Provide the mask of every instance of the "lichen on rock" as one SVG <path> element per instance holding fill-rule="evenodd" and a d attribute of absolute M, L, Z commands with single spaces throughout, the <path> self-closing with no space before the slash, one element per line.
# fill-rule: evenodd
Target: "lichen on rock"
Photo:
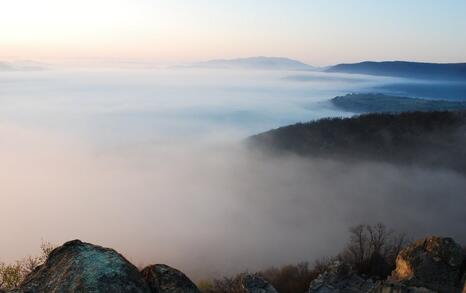
<path fill-rule="evenodd" d="M 460 284 L 463 271 L 463 264 L 465 257 L 462 248 L 453 239 L 433 236 L 417 241 L 402 250 L 397 257 L 396 262 L 396 269 L 392 272 L 391 280 L 410 286 L 416 286 L 423 287 L 440 292 L 461 292 L 462 284 Z"/>
<path fill-rule="evenodd" d="M 117 293 L 121 292 L 148 293 L 150 292 L 149 288 L 136 267 L 126 260 L 123 256 L 112 249 L 106 248 L 82 242 L 79 239 L 68 242 L 52 251 L 44 264 L 38 267 L 31 273 L 26 278 L 19 288 L 13 291 L 18 293 L 65 292 L 112 292 Z"/>
<path fill-rule="evenodd" d="M 345 263 L 336 260 L 327 270 L 327 271 L 319 275 L 316 279 L 311 282 L 308 293 L 327 293 L 338 292 L 343 293 L 370 292 L 374 288 L 375 284 L 371 279 L 359 276 L 352 270 L 350 266 Z"/>
<path fill-rule="evenodd" d="M 200 292 L 196 285 L 182 272 L 167 265 L 161 264 L 155 264 L 157 265 L 152 265 L 145 268 L 141 272 L 145 280 L 149 286 L 152 292 L 159 293 L 198 293 Z"/>
<path fill-rule="evenodd" d="M 264 279 L 256 274 L 250 274 L 248 273 L 243 276 L 241 282 L 242 280 L 242 285 L 245 292 L 248 293 L 278 293 L 274 287 L 268 282 Z"/>

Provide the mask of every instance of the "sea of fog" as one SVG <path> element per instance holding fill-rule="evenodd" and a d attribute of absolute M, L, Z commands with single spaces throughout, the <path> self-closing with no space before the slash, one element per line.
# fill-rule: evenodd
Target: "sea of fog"
<path fill-rule="evenodd" d="M 121 69 L 83 69 L 79 70 L 56 70 L 25 72 L 0 72 L 0 121 L 5 124 L 44 129 L 80 138 L 91 143 L 105 146 L 144 143 L 159 139 L 204 139 L 227 134 L 239 138 L 287 124 L 324 117 L 345 115 L 326 102 L 330 98 L 374 81 L 349 77 L 345 79 L 338 75 L 323 76 L 316 73 L 304 75 L 313 79 L 302 82 L 293 79 L 293 72 L 271 71 L 252 71 L 177 69 L 153 70 Z"/>
<path fill-rule="evenodd" d="M 393 84 L 407 82 L 391 78 L 311 72 L 214 70 L 187 68 L 152 69 L 118 68 L 64 68 L 39 71 L 0 71 L 0 228 L 3 234 L 0 244 L 0 261 L 10 262 L 38 252 L 42 240 L 58 244 L 76 238 L 117 249 L 136 264 L 165 263 L 180 268 L 197 279 L 210 276 L 316 259 L 334 254 L 342 248 L 348 236 L 347 227 L 361 223 L 385 222 L 389 226 L 418 238 L 433 233 L 449 235 L 466 242 L 466 236 L 459 226 L 466 221 L 464 213 L 466 183 L 465 176 L 448 171 L 393 166 L 389 164 L 364 163 L 352 165 L 326 160 L 292 157 L 273 158 L 244 149 L 241 142 L 250 135 L 288 124 L 332 116 L 349 116 L 353 113 L 341 112 L 329 103 L 329 99 L 338 95 L 376 88 L 393 90 Z"/>

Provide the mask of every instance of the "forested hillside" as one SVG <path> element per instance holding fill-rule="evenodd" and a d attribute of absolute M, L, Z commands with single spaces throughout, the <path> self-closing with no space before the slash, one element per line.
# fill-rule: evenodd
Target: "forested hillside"
<path fill-rule="evenodd" d="M 351 161 L 360 160 L 370 160 L 454 169 L 466 174 L 466 151 L 464 147 L 466 142 L 466 112 L 445 112 L 412 112 L 397 114 L 369 114 L 348 118 L 329 118 L 306 123 L 301 123 L 272 130 L 252 137 L 248 140 L 249 144 L 262 150 L 278 153 L 292 153 L 305 156 L 325 157 Z"/>

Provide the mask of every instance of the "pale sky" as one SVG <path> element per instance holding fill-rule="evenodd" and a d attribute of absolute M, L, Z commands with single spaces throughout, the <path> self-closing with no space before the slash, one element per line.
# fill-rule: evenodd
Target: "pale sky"
<path fill-rule="evenodd" d="M 409 60 L 443 62 L 466 62 L 466 0 L 392 0 L 388 1 L 356 0 L 165 0 L 0 0 L 0 60 L 16 59 L 85 58 L 116 58 L 174 62 L 179 61 L 183 62 L 216 58 L 231 58 L 263 55 L 295 58 L 311 64 L 320 65 L 367 60 Z"/>

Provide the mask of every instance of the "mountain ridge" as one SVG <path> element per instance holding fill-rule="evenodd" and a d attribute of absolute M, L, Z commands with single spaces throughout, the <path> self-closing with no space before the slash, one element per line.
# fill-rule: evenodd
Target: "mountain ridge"
<path fill-rule="evenodd" d="M 271 70 L 275 69 L 288 70 L 316 70 L 316 68 L 312 66 L 297 60 L 289 58 L 283 57 L 276 57 L 257 56 L 253 57 L 240 58 L 228 59 L 216 59 L 195 63 L 191 65 L 195 67 L 210 68 L 225 69 L 232 68 L 255 69 L 264 69 Z"/>
<path fill-rule="evenodd" d="M 383 76 L 414 78 L 427 79 L 450 80 L 457 80 L 466 81 L 466 63 L 436 63 L 422 62 L 400 61 L 383 61 L 379 62 L 373 61 L 364 61 L 357 63 L 343 63 L 328 67 L 325 71 L 331 72 L 372 75 Z"/>
<path fill-rule="evenodd" d="M 46 64 L 39 62 L 28 60 L 20 60 L 8 62 L 0 60 L 0 71 L 38 71 L 46 69 Z"/>
<path fill-rule="evenodd" d="M 342 96 L 338 96 L 330 100 L 333 105 L 343 110 L 356 113 L 381 113 L 385 112 L 390 113 L 394 113 L 414 111 L 451 111 L 466 110 L 466 101 L 442 100 L 433 100 L 409 97 L 390 95 L 379 93 L 352 93 Z"/>

